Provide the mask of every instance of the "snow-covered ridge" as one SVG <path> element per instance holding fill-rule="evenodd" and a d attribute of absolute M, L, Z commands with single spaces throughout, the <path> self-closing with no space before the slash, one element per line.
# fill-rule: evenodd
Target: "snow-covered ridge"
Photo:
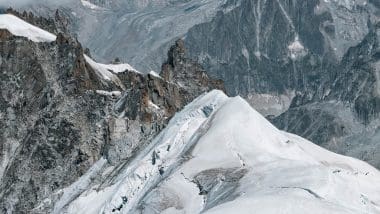
<path fill-rule="evenodd" d="M 113 184 L 100 190 L 93 188 L 88 190 L 62 210 L 69 213 L 216 213 L 306 213 L 380 213 L 380 172 L 364 162 L 327 151 L 300 137 L 278 130 L 241 98 L 229 98 L 219 91 L 213 91 L 198 98 L 188 105 L 170 121 L 166 129 L 161 132 L 145 151 L 141 153 L 113 178 Z"/>
<path fill-rule="evenodd" d="M 42 29 L 30 24 L 19 18 L 13 15 L 9 14 L 0 14 L 0 29 L 6 29 L 11 33 L 16 36 L 26 37 L 32 41 L 37 42 L 51 42 L 56 40 L 56 36 Z"/>
<path fill-rule="evenodd" d="M 125 89 L 124 85 L 117 76 L 116 74 L 118 73 L 125 72 L 135 72 L 141 74 L 140 72 L 134 69 L 131 65 L 127 64 L 104 64 L 95 62 L 95 61 L 85 54 L 84 57 L 87 63 L 92 67 L 99 77 L 106 81 L 110 81 L 113 82 L 120 87 L 120 88 Z"/>
<path fill-rule="evenodd" d="M 107 80 L 111 80 L 114 73 L 119 73 L 123 72 L 128 71 L 139 73 L 141 73 L 140 72 L 133 68 L 131 65 L 127 64 L 104 64 L 95 62 L 95 61 L 88 56 L 86 55 L 84 55 L 86 62 L 89 63 L 90 66 L 101 74 L 103 78 Z"/>

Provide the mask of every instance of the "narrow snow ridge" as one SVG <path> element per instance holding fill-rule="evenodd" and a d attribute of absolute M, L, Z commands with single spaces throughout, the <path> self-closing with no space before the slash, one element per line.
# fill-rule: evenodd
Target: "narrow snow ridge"
<path fill-rule="evenodd" d="M 56 36 L 55 35 L 48 32 L 28 23 L 21 19 L 13 15 L 9 14 L 1 14 L 0 17 L 0 29 L 6 29 L 11 33 L 16 36 L 26 37 L 32 41 L 37 42 L 51 42 L 56 40 Z"/>

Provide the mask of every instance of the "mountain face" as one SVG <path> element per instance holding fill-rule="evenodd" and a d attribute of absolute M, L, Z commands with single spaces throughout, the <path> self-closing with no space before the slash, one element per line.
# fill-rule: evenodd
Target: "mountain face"
<path fill-rule="evenodd" d="M 160 70 L 166 51 L 177 38 L 183 38 L 187 47 L 187 57 L 198 61 L 205 69 L 210 76 L 224 80 L 227 93 L 232 96 L 240 95 L 261 113 L 265 115 L 279 128 L 302 136 L 330 150 L 365 160 L 375 166 L 380 168 L 380 160 L 377 154 L 380 150 L 379 113 L 379 82 L 380 6 L 377 0 L 340 1 L 312 0 L 308 1 L 298 0 L 285 1 L 249 0 L 244 1 L 234 0 L 209 0 L 205 1 L 161 0 L 132 1 L 104 0 L 77 1 L 73 0 L 68 4 L 60 4 L 60 11 L 72 24 L 70 31 L 75 32 L 83 43 L 92 50 L 95 58 L 109 61 L 117 57 L 129 62 L 139 70 L 146 73 L 152 70 Z M 25 8 L 46 16 L 54 13 L 53 6 L 32 4 Z"/>
<path fill-rule="evenodd" d="M 230 98 L 222 91 L 228 91 L 221 80 L 210 77 L 199 63 L 187 57 L 186 40 L 177 40 L 169 49 L 166 60 L 162 65 L 160 75 L 153 71 L 144 74 L 117 59 L 111 64 L 99 63 L 92 59 L 91 53 L 67 32 L 70 27 L 65 15 L 57 11 L 52 19 L 41 18 L 29 13 L 21 14 L 8 9 L 8 14 L 0 14 L 0 155 L 0 213 L 242 213 L 276 213 L 280 212 L 297 213 L 380 213 L 380 171 L 364 162 L 330 152 L 298 136 L 279 130 L 257 112 L 241 97 Z M 295 110 L 292 117 L 296 118 L 305 102 L 301 93 L 297 93 L 288 111 Z M 82 3 L 92 8 L 104 1 Z M 338 113 L 332 116 L 337 117 L 345 111 L 333 106 Z M 365 124 L 374 120 L 369 117 L 363 119 Z M 366 50 L 365 42 L 360 50 Z M 281 120 L 284 114 L 274 119 Z M 315 112 L 322 106 L 317 104 Z M 305 108 L 311 113 L 312 108 Z"/>
<path fill-rule="evenodd" d="M 107 62 L 112 60 L 117 57 L 132 64 L 136 68 L 146 73 L 152 70 L 159 72 L 162 63 L 166 60 L 165 57 L 167 51 L 173 42 L 180 38 L 193 26 L 211 20 L 219 9 L 224 5 L 227 0 L 217 1 L 213 0 L 199 1 L 177 0 L 131 0 L 127 1 L 119 0 L 67 0 L 60 4 L 44 2 L 28 4 L 24 6 L 14 5 L 21 10 L 28 10 L 40 15 L 49 16 L 54 13 L 57 7 L 71 22 L 70 30 L 76 34 L 81 42 L 87 47 L 91 49 L 95 58 Z M 13 6 L 10 2 L 8 6 Z"/>
<path fill-rule="evenodd" d="M 99 160 L 87 173 L 72 185 L 63 190 L 63 195 L 54 208 L 54 213 L 253 213 L 277 213 L 281 212 L 290 213 L 380 213 L 379 201 L 380 175 L 379 171 L 366 163 L 329 152 L 300 137 L 278 130 L 241 98 L 229 98 L 220 91 L 212 91 L 207 94 L 200 96 L 173 117 L 166 128 L 142 151 L 122 168 L 118 168 L 110 178 L 100 175 L 111 168 L 102 170 L 103 159 Z M 72 201 L 74 191 L 86 185 L 90 176 L 95 177 L 98 181 Z"/>
<path fill-rule="evenodd" d="M 163 129 L 171 117 L 186 104 L 201 94 L 215 88 L 224 90 L 222 82 L 209 78 L 200 65 L 184 57 L 185 48 L 182 40 L 177 41 L 168 54 L 168 60 L 163 66 L 162 77 L 153 73 L 146 75 L 139 73 L 130 66 L 125 64 L 106 65 L 97 63 L 91 59 L 78 41 L 56 28 L 50 32 L 59 32 L 57 36 L 27 23 L 13 15 L 0 15 L 0 60 L 0 87 L 2 92 L 0 98 L 0 153 L 0 213 L 48 213 L 52 211 L 57 200 L 65 197 L 62 189 L 73 183 L 100 160 L 104 160 L 99 167 L 121 167 L 142 149 L 148 146 L 151 139 Z M 30 14 L 19 14 L 13 11 L 8 11 L 42 27 L 47 23 L 55 23 L 55 21 L 37 17 Z M 69 197 L 73 197 L 86 189 L 76 189 L 77 192 Z M 114 171 L 106 171 L 104 176 L 111 176 Z M 55 25 L 46 25 L 48 29 Z"/>
<path fill-rule="evenodd" d="M 379 4 L 375 1 L 281 1 L 149 0 L 145 1 L 70 0 L 61 2 L 27 5 L 30 10 L 51 18 L 43 18 L 27 12 L 21 13 L 10 10 L 0 16 L 0 213 L 235 213 L 306 213 L 380 213 L 380 172 L 369 164 L 379 168 L 380 131 L 379 127 L 380 23 Z M 255 107 L 278 127 L 303 136 L 330 150 L 362 159 L 369 163 L 332 153 L 302 138 L 278 129 L 251 107 Z M 94 53 L 83 47 L 70 31 L 74 31 Z M 120 61 L 129 58 L 132 65 L 139 64 L 137 69 Z M 113 60 L 111 64 L 100 63 L 93 59 L 102 58 L 103 62 Z M 148 71 L 159 64 L 161 72 Z"/>
<path fill-rule="evenodd" d="M 380 101 L 378 86 L 380 40 L 379 9 L 373 2 L 363 1 L 262 1 L 243 1 L 240 6 L 228 13 L 219 13 L 213 21 L 195 26 L 186 36 L 186 42 L 190 44 L 190 54 L 201 62 L 211 75 L 219 77 L 225 80 L 227 91 L 233 95 L 240 94 L 245 96 L 253 106 L 257 106 L 261 112 L 271 117 L 277 127 L 305 137 L 333 151 L 363 159 L 380 168 L 380 160 L 377 154 L 380 148 L 379 142 L 379 121 Z"/>

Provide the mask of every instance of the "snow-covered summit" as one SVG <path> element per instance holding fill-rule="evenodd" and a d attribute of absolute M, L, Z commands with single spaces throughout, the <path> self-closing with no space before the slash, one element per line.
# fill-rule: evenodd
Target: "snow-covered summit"
<path fill-rule="evenodd" d="M 19 18 L 13 15 L 9 14 L 0 14 L 0 29 L 6 29 L 11 33 L 16 36 L 18 36 L 25 37 L 35 42 L 51 42 L 56 40 L 56 36 L 42 29 L 30 24 Z"/>
<path fill-rule="evenodd" d="M 73 213 L 253 213 L 380 213 L 380 172 L 364 162 L 327 151 L 300 137 L 278 130 L 241 98 L 229 98 L 220 91 L 215 90 L 196 99 L 173 118 L 164 131 L 159 134 L 146 150 L 137 155 L 135 159 L 119 170 L 117 175 L 113 175 L 109 186 L 95 186 L 82 193 L 77 199 L 67 204 L 63 201 L 58 202 L 55 211 Z"/>

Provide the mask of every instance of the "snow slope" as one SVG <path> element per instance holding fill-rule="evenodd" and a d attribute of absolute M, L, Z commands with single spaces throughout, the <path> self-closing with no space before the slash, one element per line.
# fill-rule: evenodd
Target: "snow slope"
<path fill-rule="evenodd" d="M 108 187 L 94 186 L 83 193 L 75 200 L 63 206 L 61 202 L 57 212 L 76 213 L 267 213 L 380 213 L 380 172 L 364 162 L 327 151 L 300 137 L 278 130 L 241 98 L 229 98 L 219 91 L 213 91 L 196 99 L 172 119 L 166 129 L 142 152 L 113 178 Z"/>
<path fill-rule="evenodd" d="M 17 17 L 13 15 L 9 14 L 0 14 L 0 29 L 7 29 L 8 31 L 14 35 L 18 36 L 25 37 L 35 42 L 51 42 L 56 40 L 56 36 L 55 35 L 48 32 L 28 23 Z"/>
<path fill-rule="evenodd" d="M 99 72 L 104 79 L 111 80 L 113 75 L 115 75 L 112 73 L 119 73 L 127 71 L 131 71 L 133 72 L 140 73 L 140 72 L 134 69 L 131 65 L 127 64 L 104 64 L 98 63 L 91 59 L 89 56 L 85 55 L 84 56 L 85 58 L 87 63 L 94 69 Z"/>
<path fill-rule="evenodd" d="M 125 89 L 125 87 L 118 77 L 115 74 L 123 72 L 128 72 L 126 71 L 132 72 L 141 73 L 140 72 L 134 69 L 131 65 L 127 64 L 104 64 L 95 62 L 95 61 L 85 54 L 84 57 L 86 61 L 94 70 L 97 74 L 99 76 L 104 80 L 113 82 L 119 86 L 123 89 Z"/>
<path fill-rule="evenodd" d="M 104 9 L 96 5 L 91 3 L 91 2 L 85 0 L 81 0 L 81 2 L 83 6 L 92 10 L 102 10 Z"/>

